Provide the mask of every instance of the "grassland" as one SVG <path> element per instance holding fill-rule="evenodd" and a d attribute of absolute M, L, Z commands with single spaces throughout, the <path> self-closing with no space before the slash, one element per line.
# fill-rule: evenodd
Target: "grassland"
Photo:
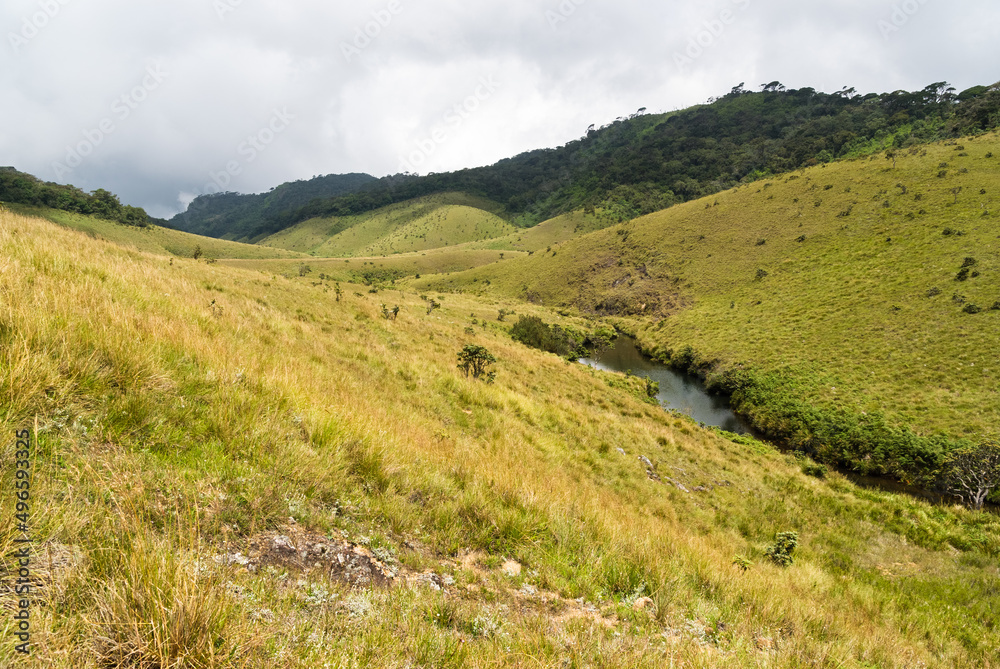
<path fill-rule="evenodd" d="M 116 222 L 54 209 L 11 204 L 3 204 L 10 210 L 16 213 L 38 216 L 65 227 L 83 232 L 92 238 L 105 240 L 124 246 L 156 254 L 191 258 L 197 246 L 201 248 L 205 259 L 269 259 L 302 257 L 300 253 L 205 237 L 158 226 L 138 227 L 122 225 Z"/>
<path fill-rule="evenodd" d="M 424 278 L 417 286 L 514 297 L 578 311 L 617 316 L 620 326 L 635 332 L 648 350 L 665 358 L 684 350 L 708 374 L 749 368 L 765 374 L 776 392 L 827 411 L 860 416 L 883 415 L 891 426 L 904 426 L 923 436 L 942 434 L 974 441 L 1000 436 L 1000 363 L 997 358 L 1000 323 L 1000 269 L 1000 138 L 992 134 L 901 152 L 894 162 L 880 155 L 867 159 L 834 163 L 751 184 L 553 246 L 550 251 L 446 277 Z M 966 279 L 958 280 L 966 263 Z"/>
<path fill-rule="evenodd" d="M 322 257 L 358 257 L 383 256 L 432 249 L 505 236 L 517 230 L 495 213 L 497 207 L 489 201 L 459 193 L 448 193 L 426 197 L 387 207 L 359 216 L 310 219 L 262 240 L 261 245 L 287 249 Z"/>
<path fill-rule="evenodd" d="M 235 259 L 222 262 L 228 266 L 254 270 L 289 277 L 301 276 L 314 281 L 322 275 L 330 281 L 363 282 L 366 276 L 374 277 L 373 283 L 386 284 L 391 278 L 418 277 L 424 274 L 446 274 L 471 269 L 523 254 L 484 249 L 471 248 L 467 245 L 434 249 L 428 251 L 386 256 L 343 258 L 316 258 L 245 260 Z"/>
<path fill-rule="evenodd" d="M 995 516 L 857 488 L 838 474 L 819 479 L 802 474 L 803 462 L 754 441 L 739 444 L 643 401 L 639 381 L 584 368 L 513 343 L 495 317 L 500 307 L 557 318 L 540 308 L 504 298 L 430 294 L 443 306 L 429 313 L 418 294 L 393 292 L 400 315 L 387 321 L 379 306 L 390 294 L 334 297 L 327 287 L 189 259 L 173 261 L 35 219 L 0 211 L 0 431 L 3 462 L 14 462 L 14 429 L 30 428 L 35 436 L 30 523 L 36 544 L 32 658 L 15 657 L 10 629 L 13 573 L 9 561 L 0 577 L 3 610 L 0 664 L 45 668 L 128 666 L 192 667 L 495 666 L 718 667 L 995 667 L 1000 648 L 997 624 L 1000 523 Z M 308 545 L 368 556 L 392 574 L 385 586 L 363 585 L 334 560 L 301 563 L 295 550 Z M 466 378 L 455 368 L 456 352 L 466 343 L 485 345 L 498 359 L 494 385 Z M 791 567 L 772 566 L 763 555 L 778 531 L 798 531 L 800 543 Z M 13 517 L 13 466 L 0 468 L 0 515 Z M 12 553 L 13 524 L 0 523 L 0 553 Z M 649 458 L 659 475 L 650 477 L 638 456 Z"/>

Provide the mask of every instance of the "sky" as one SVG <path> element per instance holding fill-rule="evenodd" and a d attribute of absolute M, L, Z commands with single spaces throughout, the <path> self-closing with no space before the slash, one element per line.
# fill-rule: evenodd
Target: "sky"
<path fill-rule="evenodd" d="M 821 3 L 798 0 L 502 0 L 356 0 L 351 3 L 305 0 L 3 0 L 0 17 L 0 161 L 49 181 L 73 184 L 88 191 L 103 187 L 160 218 L 176 214 L 199 194 L 223 191 L 262 192 L 282 183 L 324 174 L 364 172 L 377 176 L 406 172 L 423 174 L 486 165 L 533 149 L 560 146 L 640 108 L 655 112 L 685 108 L 725 94 L 742 81 L 750 91 L 772 81 L 830 92 L 850 86 L 863 93 L 918 89 L 945 80 L 958 89 L 1000 81 L 1000 41 L 995 34 L 1000 8 L 992 0 L 827 0 Z"/>

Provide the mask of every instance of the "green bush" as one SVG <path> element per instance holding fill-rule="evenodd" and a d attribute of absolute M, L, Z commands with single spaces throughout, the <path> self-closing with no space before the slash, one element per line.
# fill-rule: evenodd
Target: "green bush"
<path fill-rule="evenodd" d="M 774 563 L 780 566 L 789 566 L 793 564 L 794 560 L 792 554 L 798 543 L 798 535 L 794 532 L 781 532 L 776 535 L 776 542 L 765 550 L 766 557 Z"/>
<path fill-rule="evenodd" d="M 829 471 L 827 466 L 821 463 L 809 462 L 802 466 L 802 472 L 807 475 L 822 479 L 826 477 Z"/>
<path fill-rule="evenodd" d="M 513 339 L 528 346 L 569 358 L 574 359 L 587 354 L 585 346 L 587 338 L 580 333 L 570 328 L 565 328 L 558 325 L 548 325 L 539 317 L 522 315 L 511 329 L 511 335 Z"/>
<path fill-rule="evenodd" d="M 458 355 L 458 368 L 462 370 L 467 377 L 471 374 L 473 378 L 477 379 L 482 378 L 488 383 L 492 383 L 496 377 L 496 372 L 488 370 L 497 360 L 486 348 L 478 345 L 466 344 Z"/>

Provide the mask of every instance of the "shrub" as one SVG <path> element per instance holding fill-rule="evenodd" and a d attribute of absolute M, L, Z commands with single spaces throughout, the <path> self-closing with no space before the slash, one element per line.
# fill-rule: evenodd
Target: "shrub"
<path fill-rule="evenodd" d="M 980 307 L 972 303 L 968 303 L 963 309 L 963 312 L 970 314 L 976 314 L 981 312 L 984 310 Z"/>
<path fill-rule="evenodd" d="M 756 272 L 755 276 L 756 280 L 762 280 L 766 277 L 767 277 L 769 273 L 765 270 L 761 268 L 756 271 Z"/>
<path fill-rule="evenodd" d="M 968 279 L 970 271 L 968 267 L 963 267 L 957 274 L 955 280 L 958 281 L 964 281 Z"/>
<path fill-rule="evenodd" d="M 196 245 L 196 246 L 193 251 L 192 255 L 193 259 L 197 260 L 204 254 L 200 245 Z"/>
<path fill-rule="evenodd" d="M 471 374 L 474 379 L 484 378 L 487 383 L 491 383 L 495 380 L 496 372 L 488 369 L 496 362 L 496 358 L 484 347 L 467 343 L 458 354 L 458 368 L 462 370 L 467 377 Z"/>
<path fill-rule="evenodd" d="M 794 532 L 781 532 L 776 535 L 776 542 L 765 550 L 766 557 L 779 566 L 789 566 L 793 564 L 794 560 L 792 554 L 798 543 L 798 535 Z"/>
<path fill-rule="evenodd" d="M 802 470 L 804 474 L 818 478 L 823 479 L 828 475 L 828 467 L 824 464 L 812 462 L 809 462 L 803 465 Z"/>
<path fill-rule="evenodd" d="M 583 348 L 585 337 L 570 328 L 564 328 L 557 325 L 548 325 L 539 317 L 522 315 L 511 329 L 511 335 L 513 339 L 528 346 L 562 356 L 574 358 L 587 353 Z"/>

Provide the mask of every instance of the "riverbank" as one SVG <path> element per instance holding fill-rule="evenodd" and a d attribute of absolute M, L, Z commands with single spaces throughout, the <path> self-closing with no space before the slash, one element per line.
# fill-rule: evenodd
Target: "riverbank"
<path fill-rule="evenodd" d="M 908 427 L 890 423 L 881 412 L 855 414 L 841 407 L 818 407 L 798 396 L 796 379 L 782 377 L 779 373 L 758 371 L 743 365 L 726 366 L 717 360 L 711 360 L 688 345 L 675 349 L 651 343 L 626 323 L 616 322 L 614 326 L 633 342 L 638 354 L 677 373 L 700 379 L 706 392 L 728 400 L 728 407 L 757 437 L 773 442 L 780 450 L 804 453 L 817 462 L 837 468 L 847 475 L 869 482 L 880 479 L 884 490 L 924 491 L 928 495 L 939 499 L 948 497 L 937 486 L 938 471 L 945 457 L 951 450 L 970 445 L 970 441 L 942 435 L 921 436 Z"/>

